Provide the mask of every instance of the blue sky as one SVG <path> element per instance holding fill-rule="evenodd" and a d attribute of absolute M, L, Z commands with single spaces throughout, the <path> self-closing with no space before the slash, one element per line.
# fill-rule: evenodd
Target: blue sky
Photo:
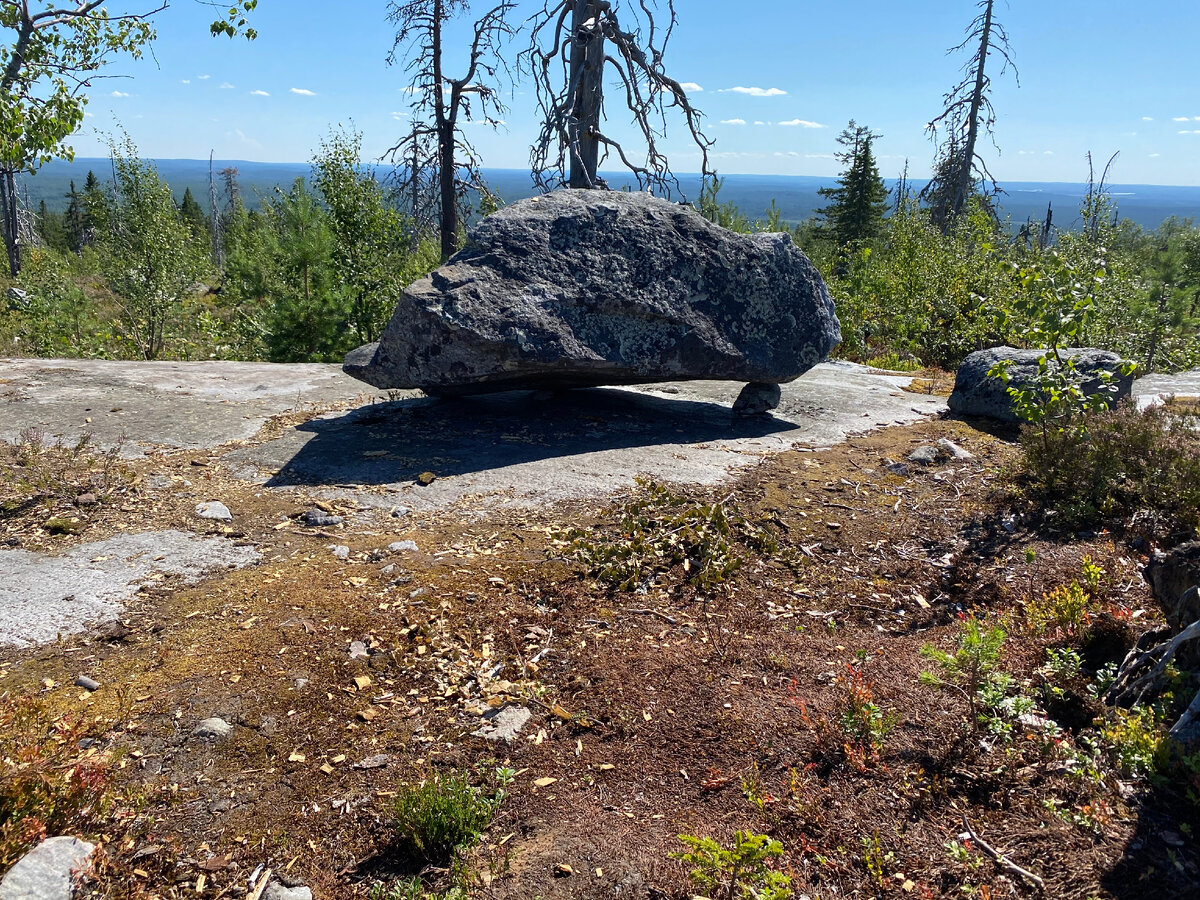
<path fill-rule="evenodd" d="M 974 0 L 745 0 L 676 0 L 679 23 L 667 52 L 673 76 L 693 85 L 692 101 L 706 114 L 706 131 L 716 142 L 713 160 L 720 173 L 835 175 L 836 136 L 851 118 L 883 134 L 876 146 L 882 175 L 895 178 L 908 158 L 913 177 L 927 176 L 933 151 L 923 127 L 939 111 L 942 95 L 959 79 L 963 55 L 947 56 L 976 12 Z M 392 43 L 384 0 L 260 0 L 255 19 L 257 42 L 208 37 L 213 10 L 190 0 L 177 0 L 159 18 L 154 56 L 110 66 L 93 84 L 84 130 L 72 141 L 80 156 L 107 156 L 103 135 L 124 127 L 146 157 L 219 158 L 288 162 L 307 161 L 331 127 L 352 124 L 363 133 L 364 157 L 377 158 L 404 132 L 408 118 L 407 74 L 385 62 Z M 1112 0 L 999 0 L 998 17 L 1008 30 L 1021 80 L 993 72 L 997 151 L 987 144 L 989 166 L 1000 181 L 1085 181 L 1087 150 L 1101 162 L 1120 150 L 1111 178 L 1118 183 L 1200 184 L 1200 56 L 1193 47 L 1200 30 L 1200 3 L 1131 3 Z M 537 125 L 530 87 L 518 80 L 505 88 L 506 126 L 497 133 L 477 124 L 465 129 L 487 167 L 524 168 Z M 667 145 L 676 171 L 696 171 L 699 157 L 673 126 Z M 622 137 L 625 118 L 619 105 L 609 101 L 610 130 Z M 452 27 L 447 46 L 462 47 L 465 33 Z M 518 14 L 529 14 L 542 3 L 518 0 Z M 514 58 L 521 39 L 505 55 Z"/>

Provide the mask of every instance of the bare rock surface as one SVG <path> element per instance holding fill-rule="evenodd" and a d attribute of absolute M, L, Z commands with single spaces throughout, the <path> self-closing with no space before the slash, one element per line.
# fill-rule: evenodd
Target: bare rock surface
<path fill-rule="evenodd" d="M 89 865 L 96 845 L 71 836 L 56 836 L 45 840 L 19 860 L 0 880 L 0 900 L 71 900 L 76 877 Z"/>
<path fill-rule="evenodd" d="M 420 514 L 466 502 L 474 506 L 534 506 L 561 500 L 603 497 L 630 486 L 638 474 L 680 483 L 717 484 L 765 456 L 797 446 L 827 447 L 855 434 L 894 424 L 908 424 L 945 410 L 945 397 L 905 391 L 912 379 L 848 363 L 824 363 L 783 387 L 779 405 L 770 415 L 736 416 L 730 410 L 743 385 L 737 382 L 677 382 L 638 387 L 598 388 L 553 393 L 520 391 L 451 399 L 424 398 L 377 404 L 320 416 L 266 443 L 233 450 L 223 458 L 241 476 L 273 487 L 315 492 L 326 497 L 351 496 L 345 485 L 362 484 L 374 490 L 352 493 L 357 503 L 391 509 L 399 505 Z M 425 473 L 437 476 L 426 484 L 417 481 Z"/>
<path fill-rule="evenodd" d="M 23 430 L 37 427 L 52 443 L 57 439 L 68 445 L 89 433 L 101 447 L 121 446 L 121 456 L 140 457 L 148 447 L 199 448 L 252 437 L 269 417 L 307 406 L 364 395 L 364 386 L 346 376 L 334 365 L 206 362 L 21 359 L 0 359 L 0 397 L 6 413 L 0 424 L 0 440 L 15 444 Z"/>
<path fill-rule="evenodd" d="M 6 574 L 0 585 L 0 645 L 24 645 L 55 640 L 57 635 L 78 632 L 88 624 L 118 619 L 125 601 L 154 573 L 179 575 L 185 582 L 194 582 L 213 570 L 249 565 L 260 557 L 254 548 L 236 546 L 229 540 L 171 530 L 138 534 L 123 534 L 72 548 L 61 555 L 47 555 L 18 549 L 0 550 L 0 570 Z"/>
<path fill-rule="evenodd" d="M 832 301 L 819 273 L 786 233 L 741 235 L 712 224 L 691 207 L 641 193 L 565 190 L 517 202 L 484 219 L 471 230 L 466 247 L 441 268 L 405 289 L 381 341 L 355 350 L 346 359 L 345 372 L 380 388 L 417 388 L 444 396 L 512 390 L 640 384 L 683 379 L 778 383 L 791 381 L 827 358 L 842 337 Z"/>
<path fill-rule="evenodd" d="M 1021 349 L 1002 346 L 974 352 L 966 357 L 957 371 L 954 390 L 948 401 L 950 410 L 959 414 L 979 416 L 1014 423 L 1019 421 L 1007 389 L 1011 387 L 1025 387 L 1032 384 L 1039 371 L 1039 361 L 1047 351 L 1038 349 Z M 1062 355 L 1072 359 L 1080 380 L 1080 385 L 1085 397 L 1108 391 L 1110 406 L 1131 396 L 1133 375 L 1120 375 L 1118 370 L 1125 361 L 1117 353 L 1089 348 L 1074 348 L 1060 351 Z M 1005 359 L 1010 362 L 1008 373 L 1010 379 L 1008 383 L 988 374 L 992 367 Z M 1102 385 L 1101 375 L 1111 375 L 1111 386 Z"/>

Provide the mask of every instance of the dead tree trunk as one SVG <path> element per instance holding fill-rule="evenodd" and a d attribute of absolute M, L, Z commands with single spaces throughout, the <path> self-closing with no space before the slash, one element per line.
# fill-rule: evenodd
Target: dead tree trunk
<path fill-rule="evenodd" d="M 570 144 L 570 163 L 569 186 L 573 188 L 591 188 L 599 185 L 598 172 L 600 145 L 599 136 L 602 105 L 602 82 L 605 59 L 604 36 L 599 17 L 611 4 L 587 0 L 576 0 L 572 15 L 571 38 L 570 81 L 578 87 L 573 91 L 573 104 L 568 121 L 568 133 Z"/>

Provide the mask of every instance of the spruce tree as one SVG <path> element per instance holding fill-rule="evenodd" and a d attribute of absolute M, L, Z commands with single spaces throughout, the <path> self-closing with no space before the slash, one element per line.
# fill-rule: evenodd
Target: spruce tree
<path fill-rule="evenodd" d="M 209 230 L 209 224 L 208 219 L 203 209 L 195 199 L 188 186 L 179 207 L 181 217 L 191 230 L 196 239 L 206 238 Z"/>
<path fill-rule="evenodd" d="M 880 136 L 851 120 L 836 140 L 845 150 L 835 155 L 845 168 L 839 177 L 837 187 L 820 189 L 819 194 L 831 200 L 830 205 L 816 212 L 824 219 L 823 228 L 840 248 L 857 248 L 873 240 L 882 232 L 888 192 L 880 176 L 872 150 L 873 141 Z"/>

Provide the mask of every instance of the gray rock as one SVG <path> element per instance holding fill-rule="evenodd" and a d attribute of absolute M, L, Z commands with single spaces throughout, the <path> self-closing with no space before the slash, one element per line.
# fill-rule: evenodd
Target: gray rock
<path fill-rule="evenodd" d="M 910 471 L 910 467 L 905 463 L 898 462 L 890 458 L 884 459 L 884 467 L 891 473 L 898 476 L 907 477 Z"/>
<path fill-rule="evenodd" d="M 931 445 L 925 445 L 917 448 L 907 457 L 908 461 L 917 463 L 923 465 L 931 465 L 937 462 L 942 455 L 938 447 Z"/>
<path fill-rule="evenodd" d="M 222 503 L 218 501 L 208 501 L 197 506 L 195 512 L 198 517 L 205 519 L 220 521 L 231 521 L 233 517 L 229 509 Z"/>
<path fill-rule="evenodd" d="M 776 408 L 779 404 L 782 393 L 778 383 L 752 382 L 743 388 L 733 404 L 733 410 L 735 414 L 748 416 L 762 414 Z"/>
<path fill-rule="evenodd" d="M 27 291 L 16 287 L 10 287 L 6 293 L 6 297 L 9 309 L 17 311 L 29 309 L 30 303 Z"/>
<path fill-rule="evenodd" d="M 175 482 L 171 477 L 162 475 L 152 475 L 147 477 L 143 483 L 147 490 L 158 491 L 173 490 L 175 486 Z"/>
<path fill-rule="evenodd" d="M 974 459 L 974 455 L 947 438 L 939 438 L 936 443 L 938 448 L 948 454 L 948 456 L 956 460 L 967 460 Z"/>
<path fill-rule="evenodd" d="M 364 642 L 356 640 L 351 643 L 349 647 L 349 656 L 351 660 L 360 659 L 367 659 L 370 655 L 368 648 Z"/>
<path fill-rule="evenodd" d="M 1179 630 L 1200 619 L 1200 599 L 1193 593 L 1189 595 L 1189 589 L 1200 585 L 1200 541 L 1192 541 L 1178 546 L 1166 553 L 1156 553 L 1144 571 L 1144 577 L 1151 587 L 1152 593 L 1162 608 L 1167 622 L 1174 629 Z"/>
<path fill-rule="evenodd" d="M 471 733 L 491 741 L 504 741 L 511 744 L 532 716 L 531 712 L 527 707 L 507 706 L 497 710 L 491 710 L 484 714 L 482 727 Z"/>
<path fill-rule="evenodd" d="M 19 860 L 0 881 L 0 900 L 71 900 L 74 885 L 79 876 L 89 865 L 95 848 L 93 844 L 68 836 L 57 836 L 45 840 Z"/>
<path fill-rule="evenodd" d="M 336 558 L 344 561 L 349 559 L 350 553 L 350 547 L 343 545 L 330 545 L 329 549 Z"/>
<path fill-rule="evenodd" d="M 381 753 L 369 756 L 358 762 L 351 765 L 351 768 L 365 770 L 383 768 L 390 764 L 393 758 L 390 754 Z"/>
<path fill-rule="evenodd" d="M 1039 362 L 1046 350 L 1024 350 L 1003 346 L 975 352 L 967 356 L 958 369 L 954 389 L 948 401 L 949 410 L 960 414 L 986 417 L 1008 422 L 1018 422 L 1007 388 L 1031 385 L 1039 369 Z M 1089 397 L 1103 392 L 1107 394 L 1109 407 L 1131 396 L 1133 375 L 1121 375 L 1118 370 L 1126 361 L 1113 352 L 1088 348 L 1062 349 L 1061 354 L 1073 360 L 1083 393 Z M 991 368 L 1001 360 L 1010 360 L 1008 371 L 1010 379 L 1008 384 L 988 374 Z M 1110 385 L 1101 384 L 1100 377 L 1104 372 L 1112 376 Z"/>
<path fill-rule="evenodd" d="M 392 517 L 401 518 L 405 517 L 411 514 L 411 509 L 403 506 L 398 506 L 391 509 L 390 514 Z"/>
<path fill-rule="evenodd" d="M 694 209 L 640 193 L 565 190 L 514 203 L 473 227 L 466 246 L 438 271 L 406 288 L 380 343 L 362 346 L 345 357 L 344 372 L 380 388 L 418 387 L 431 393 L 450 395 L 525 389 L 562 388 L 703 379 L 777 383 L 791 381 L 825 359 L 841 337 L 833 304 L 819 274 L 786 233 L 739 235 L 708 222 Z"/>
<path fill-rule="evenodd" d="M 215 740 L 228 736 L 232 730 L 232 725 L 224 719 L 214 716 L 201 721 L 192 732 L 194 736 L 204 739 Z"/>
<path fill-rule="evenodd" d="M 390 544 L 387 549 L 392 552 L 416 552 L 419 546 L 412 540 L 396 541 Z"/>
<path fill-rule="evenodd" d="M 313 900 L 313 893 L 309 887 L 302 885 L 291 887 L 286 886 L 279 882 L 273 880 L 267 887 L 262 896 L 264 900 Z"/>
<path fill-rule="evenodd" d="M 329 527 L 343 524 L 345 517 L 329 514 L 318 508 L 314 508 L 306 511 L 301 517 L 305 525 L 312 527 Z"/>
<path fill-rule="evenodd" d="M 85 675 L 80 675 L 75 678 L 74 683 L 76 686 L 81 687 L 90 692 L 98 690 L 101 686 L 99 682 Z"/>

